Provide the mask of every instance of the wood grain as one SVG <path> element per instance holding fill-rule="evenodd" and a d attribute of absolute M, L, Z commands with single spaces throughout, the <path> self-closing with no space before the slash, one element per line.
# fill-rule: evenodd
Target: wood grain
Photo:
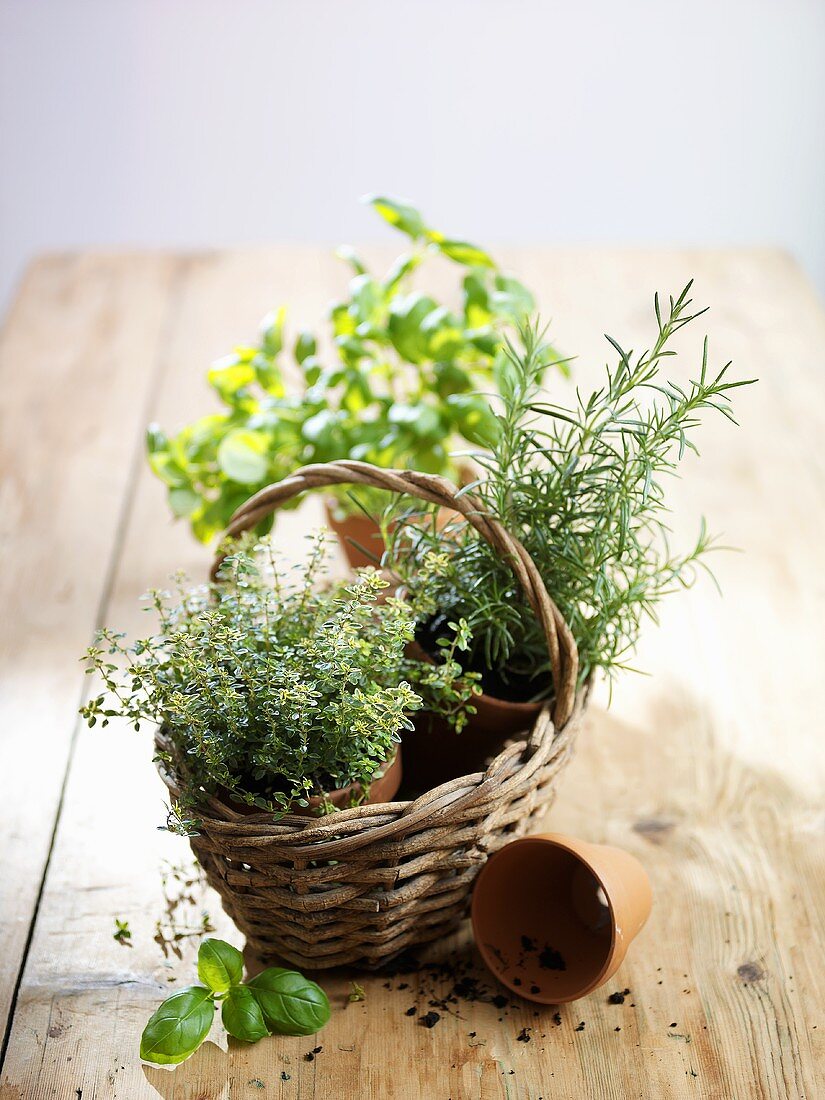
<path fill-rule="evenodd" d="M 122 521 L 126 488 L 135 465 L 135 447 L 158 364 L 158 348 L 164 324 L 174 305 L 175 260 L 150 257 L 124 260 L 56 256 L 42 259 L 29 271 L 0 343 L 0 472 L 0 543 L 4 565 L 0 578 L 0 663 L 3 687 L 0 696 L 0 773 L 5 779 L 2 837 L 4 888 L 0 893 L 0 1028 L 3 1032 L 41 884 L 67 764 L 80 685 L 76 660 L 95 622 L 111 571 L 118 524 Z"/>
<path fill-rule="evenodd" d="M 649 333 L 652 289 L 677 290 L 693 274 L 717 355 L 760 381 L 737 401 L 741 430 L 714 423 L 702 431 L 702 457 L 673 486 L 674 538 L 690 538 L 701 511 L 745 554 L 718 556 L 722 599 L 707 582 L 665 606 L 660 628 L 647 628 L 636 663 L 654 675 L 621 679 L 609 710 L 601 690 L 548 822 L 554 829 L 626 846 L 647 864 L 656 894 L 653 917 L 611 987 L 632 990 L 624 1005 L 608 1005 L 604 989 L 554 1015 L 525 1005 L 457 1004 L 429 1031 L 416 1022 L 438 984 L 424 976 L 360 977 L 366 1000 L 348 1003 L 351 973 L 323 977 L 336 1011 L 318 1039 L 271 1038 L 249 1049 L 227 1044 L 218 1027 L 197 1056 L 173 1071 L 140 1066 L 136 1044 L 147 1015 L 167 990 L 192 981 L 194 941 L 170 967 L 151 938 L 162 905 L 158 861 L 186 859 L 186 844 L 153 828 L 163 820 L 162 789 L 150 763 L 150 740 L 123 729 L 79 731 L 0 1084 L 1 1100 L 23 1097 L 227 1098 L 361 1095 L 381 1097 L 815 1097 L 824 1074 L 825 984 L 820 960 L 825 939 L 825 770 L 822 747 L 825 586 L 820 578 L 824 529 L 825 316 L 793 263 L 774 252 L 559 251 L 511 253 L 507 259 L 537 291 L 560 347 L 577 352 L 576 379 L 587 386 L 606 357 L 601 331 L 639 347 Z M 137 595 L 180 565 L 205 574 L 209 556 L 167 519 L 161 492 L 139 462 L 134 483 L 127 472 L 145 416 L 123 395 L 142 393 L 161 422 L 174 427 L 206 407 L 203 366 L 253 330 L 259 316 L 278 300 L 289 300 L 296 320 L 309 323 L 344 283 L 340 270 L 314 249 L 221 253 L 185 261 L 155 257 L 86 257 L 80 262 L 123 284 L 102 334 L 93 314 L 58 305 L 79 292 L 75 270 L 54 271 L 51 299 L 30 279 L 9 322 L 2 353 L 15 349 L 14 408 L 41 410 L 53 454 L 40 454 L 40 478 L 52 494 L 20 524 L 3 508 L 5 577 L 16 614 L 5 623 L 3 681 L 18 698 L 13 717 L 30 731 L 12 746 L 7 719 L 2 750 L 18 775 L 51 774 L 5 804 L 23 852 L 29 844 L 38 857 L 11 862 L 12 899 L 23 925 L 34 911 L 31 885 L 43 865 L 82 683 L 75 660 L 96 618 L 106 560 L 115 564 L 101 616 L 112 625 L 138 628 Z M 51 434 L 75 408 L 72 392 L 84 383 L 84 359 L 102 362 L 112 330 L 127 341 L 106 382 L 121 396 L 86 413 L 89 438 L 115 422 L 105 474 L 90 481 L 89 466 L 73 465 L 67 440 Z M 55 392 L 38 378 L 32 344 L 48 324 L 53 347 L 65 349 L 72 384 Z M 281 523 L 278 536 L 297 554 L 302 532 L 319 518 L 317 501 Z M 465 931 L 436 952 L 476 965 Z M 37 461 L 37 441 L 21 431 L 15 449 L 23 468 Z M 135 947 L 122 948 L 112 938 L 114 916 L 130 919 Z M 221 934 L 239 941 L 209 894 L 204 901 Z M 71 605 L 54 609 L 67 575 L 73 587 Z M 46 554 L 45 530 L 57 531 L 59 554 Z M 154 364 L 161 371 L 156 391 L 144 380 Z M 39 646 L 24 639 L 40 625 Z"/>

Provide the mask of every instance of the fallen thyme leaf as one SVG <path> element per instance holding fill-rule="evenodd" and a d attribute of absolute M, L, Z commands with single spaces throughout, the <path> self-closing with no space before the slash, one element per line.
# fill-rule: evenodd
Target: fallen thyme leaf
<path fill-rule="evenodd" d="M 113 938 L 122 946 L 133 947 L 131 942 L 132 936 L 128 921 L 123 921 L 115 917 L 115 926 L 116 930 L 113 934 Z"/>

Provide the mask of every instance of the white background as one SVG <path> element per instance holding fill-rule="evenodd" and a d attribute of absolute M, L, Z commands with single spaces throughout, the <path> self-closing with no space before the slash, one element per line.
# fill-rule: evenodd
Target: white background
<path fill-rule="evenodd" d="M 27 260 L 38 251 L 99 245 L 214 246 L 287 240 L 325 243 L 373 239 L 389 233 L 355 200 L 369 189 L 411 197 L 439 229 L 489 245 L 585 242 L 641 244 L 770 244 L 788 247 L 825 291 L 825 0 L 439 0 L 0 0 L 0 309 Z"/>

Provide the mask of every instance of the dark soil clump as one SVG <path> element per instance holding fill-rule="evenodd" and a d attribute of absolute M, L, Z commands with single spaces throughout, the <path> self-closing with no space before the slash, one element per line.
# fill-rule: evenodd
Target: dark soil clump
<path fill-rule="evenodd" d="M 557 971 L 566 971 L 566 963 L 561 953 L 547 945 L 539 956 L 539 964 L 542 968 Z"/>
<path fill-rule="evenodd" d="M 630 989 L 627 988 L 622 991 L 617 991 L 610 994 L 608 998 L 608 1003 L 615 1005 L 623 1004 L 625 1002 L 625 998 L 630 994 Z"/>

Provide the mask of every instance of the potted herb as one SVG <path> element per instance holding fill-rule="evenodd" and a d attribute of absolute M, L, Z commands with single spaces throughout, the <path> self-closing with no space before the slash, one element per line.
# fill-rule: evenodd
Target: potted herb
<path fill-rule="evenodd" d="M 512 744 L 481 770 L 432 790 L 406 792 L 392 802 L 353 805 L 323 816 L 284 815 L 280 810 L 318 798 L 318 810 L 330 808 L 330 787 L 355 782 L 362 788 L 391 750 L 394 729 L 416 705 L 437 710 L 461 730 L 471 712 L 476 674 L 463 672 L 459 658 L 470 643 L 466 623 L 457 618 L 439 641 L 440 659 L 428 664 L 404 655 L 416 622 L 430 616 L 427 575 L 434 581 L 443 567 L 438 553 L 422 560 L 413 599 L 376 598 L 366 623 L 340 615 L 336 593 L 343 592 L 349 604 L 362 583 L 387 595 L 375 571 L 368 571 L 354 584 L 319 590 L 298 580 L 291 598 L 288 580 L 274 571 L 275 596 L 262 602 L 258 593 L 261 565 L 243 546 L 227 560 L 220 549 L 212 573 L 216 587 L 154 600 L 167 624 L 160 636 L 124 650 L 121 638 L 107 632 L 88 658 L 116 699 L 108 710 L 104 693 L 84 709 L 90 722 L 116 714 L 165 720 L 170 729 L 156 733 L 159 769 L 173 801 L 168 827 L 186 833 L 208 881 L 258 958 L 286 960 L 298 967 L 377 966 L 414 945 L 444 938 L 466 914 L 472 883 L 488 852 L 526 830 L 547 804 L 579 730 L 582 707 L 575 695 L 576 646 L 534 565 L 498 521 L 478 514 L 469 495 L 439 476 L 391 470 L 348 460 L 303 468 L 258 493 L 235 516 L 227 532 L 233 541 L 254 531 L 264 517 L 308 490 L 351 484 L 411 495 L 466 515 L 512 565 L 542 624 L 555 669 L 564 669 L 553 710 L 538 717 L 529 742 Z M 361 694 L 373 702 L 382 690 L 405 685 L 406 707 L 392 694 L 367 725 L 335 720 Z M 356 770 L 366 745 L 373 747 L 366 772 Z M 263 811 L 247 817 L 232 797 Z M 117 675 L 117 655 L 126 659 L 126 679 Z M 318 688 L 333 684 L 332 698 L 322 699 Z M 321 755 L 324 768 L 311 765 Z"/>
<path fill-rule="evenodd" d="M 180 792 L 177 822 L 196 822 L 199 807 L 215 798 L 237 810 L 320 814 L 369 800 L 392 801 L 401 781 L 400 739 L 424 699 L 461 726 L 475 685 L 455 659 L 456 648 L 467 643 L 464 633 L 456 633 L 436 676 L 404 655 L 414 631 L 415 606 L 385 595 L 386 582 L 373 570 L 364 570 L 354 582 L 323 585 L 326 554 L 323 536 L 316 536 L 306 565 L 288 571 L 276 560 L 270 542 L 240 544 L 224 561 L 215 583 L 192 590 L 178 577 L 175 593 L 153 592 L 149 601 L 160 622 L 157 633 L 126 646 L 122 635 L 105 629 L 87 655 L 87 668 L 102 675 L 105 691 L 89 700 L 81 711 L 91 725 L 120 715 L 139 727 L 142 722 L 161 723 L 159 763 L 174 772 Z"/>
<path fill-rule="evenodd" d="M 338 251 L 353 270 L 347 298 L 332 305 L 329 317 L 335 357 L 330 362 L 320 355 L 314 334 L 302 331 L 287 350 L 283 307 L 265 320 L 258 342 L 239 348 L 208 370 L 208 382 L 224 408 L 196 420 L 171 437 L 154 425 L 147 432 L 151 470 L 166 484 L 172 513 L 188 520 L 196 537 L 206 543 L 223 532 L 235 510 L 254 492 L 304 464 L 351 458 L 383 466 L 420 470 L 460 479 L 463 469 L 451 450 L 489 445 L 497 428 L 487 399 L 477 391 L 495 391 L 506 363 L 501 330 L 533 309 L 533 296 L 519 281 L 501 271 L 488 253 L 475 245 L 449 238 L 427 225 L 417 210 L 391 199 L 373 196 L 367 200 L 383 218 L 409 238 L 410 247 L 383 276 L 372 274 L 350 248 Z M 328 507 L 329 524 L 340 534 L 354 565 L 378 560 L 382 548 L 371 516 L 385 505 L 385 498 L 368 489 L 355 498 L 351 492 L 334 492 Z M 439 255 L 456 265 L 462 273 L 459 308 L 449 308 L 419 288 L 421 267 Z M 286 384 L 286 377 L 298 379 L 297 389 Z"/>
<path fill-rule="evenodd" d="M 694 546 L 676 553 L 668 542 L 665 478 L 674 474 L 685 451 L 696 449 L 691 437 L 704 412 L 718 413 L 733 421 L 730 393 L 747 382 L 729 380 L 727 367 L 711 372 L 705 345 L 698 377 L 688 382 L 662 376 L 673 335 L 700 315 L 690 312 L 689 284 L 664 312 L 655 299 L 656 333 L 650 349 L 634 356 L 608 337 L 617 359 L 601 388 L 564 406 L 539 390 L 546 353 L 536 324 L 521 326 L 522 347 L 508 346 L 508 367 L 501 375 L 501 400 L 492 448 L 473 455 L 481 474 L 469 491 L 480 513 L 493 516 L 520 540 L 571 630 L 578 649 L 578 685 L 581 690 L 597 672 L 611 677 L 626 666 L 645 617 L 654 617 L 659 600 L 674 590 L 692 585 L 712 546 L 703 522 Z M 388 547 L 385 559 L 415 599 L 422 563 L 437 552 L 442 564 L 437 576 L 428 575 L 428 591 L 438 610 L 418 620 L 416 641 L 425 659 L 437 660 L 438 642 L 451 620 L 463 619 L 472 638 L 461 660 L 480 676 L 482 691 L 466 737 L 492 750 L 507 736 L 528 728 L 553 691 L 545 637 L 509 564 L 464 516 L 453 520 L 445 527 L 399 503 L 384 514 L 384 532 Z M 407 763 L 425 770 L 412 781 L 443 781 L 450 736 L 437 716 L 419 715 Z"/>

